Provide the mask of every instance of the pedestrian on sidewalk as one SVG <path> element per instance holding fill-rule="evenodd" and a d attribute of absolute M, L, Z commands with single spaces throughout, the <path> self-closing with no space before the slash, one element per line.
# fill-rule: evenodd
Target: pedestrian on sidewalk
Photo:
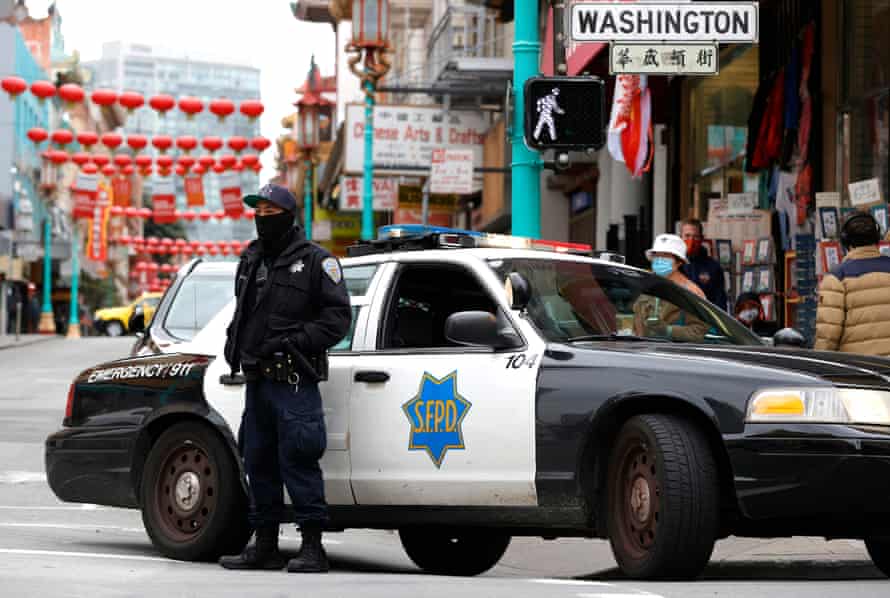
<path fill-rule="evenodd" d="M 699 220 L 691 218 L 682 221 L 680 232 L 687 249 L 687 262 L 681 268 L 684 275 L 701 289 L 710 302 L 724 310 L 728 308 L 727 296 L 725 286 L 724 272 L 718 261 L 708 254 L 703 245 L 703 223 Z"/>
<path fill-rule="evenodd" d="M 41 306 L 37 296 L 37 287 L 33 282 L 29 282 L 27 286 L 27 293 L 28 297 L 27 306 L 25 311 L 26 315 L 25 321 L 27 322 L 26 329 L 28 333 L 35 334 L 39 332 L 39 325 Z"/>
<path fill-rule="evenodd" d="M 250 522 L 255 532 L 255 542 L 238 555 L 221 557 L 220 564 L 227 569 L 282 569 L 286 564 L 290 572 L 327 572 L 329 565 L 322 543 L 322 532 L 329 519 L 319 461 L 326 449 L 326 431 L 318 383 L 327 377 L 327 350 L 347 335 L 351 321 L 350 301 L 339 262 L 324 249 L 306 240 L 301 227 L 295 225 L 296 199 L 285 187 L 269 184 L 243 201 L 256 210 L 255 223 L 258 235 L 241 256 L 235 278 L 236 309 L 228 329 L 225 356 L 234 376 L 241 368 L 246 379 L 246 403 L 242 421 L 243 454 L 250 492 Z M 284 510 L 282 487 L 287 489 L 303 539 L 299 555 L 286 563 L 278 549 L 279 524 Z"/>
<path fill-rule="evenodd" d="M 890 257 L 881 256 L 878 245 L 881 237 L 877 221 L 867 212 L 857 211 L 846 218 L 842 226 L 840 237 L 842 244 L 848 252 L 842 263 L 831 272 L 825 275 L 819 289 L 815 350 L 837 351 L 879 356 L 890 356 Z"/>

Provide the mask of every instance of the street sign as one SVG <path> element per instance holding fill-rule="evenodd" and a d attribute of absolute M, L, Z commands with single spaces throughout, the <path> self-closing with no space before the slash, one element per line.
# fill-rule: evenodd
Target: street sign
<path fill-rule="evenodd" d="M 373 211 L 394 211 L 397 206 L 398 179 L 394 177 L 374 177 L 372 181 L 373 189 Z M 363 177 L 344 176 L 341 180 L 339 208 L 340 212 L 361 212 L 363 208 Z"/>
<path fill-rule="evenodd" d="M 603 81 L 594 77 L 537 77 L 527 80 L 525 87 L 525 144 L 531 148 L 538 150 L 552 149 L 563 150 L 574 150 L 599 149 L 605 144 L 607 120 L 605 105 L 605 87 Z"/>
<path fill-rule="evenodd" d="M 655 44 L 613 43 L 610 47 L 610 74 L 615 75 L 629 74 L 650 75 L 714 75 L 718 73 L 719 65 L 719 45 L 711 43 L 676 44 Z"/>
<path fill-rule="evenodd" d="M 691 3 L 613 2 L 577 3 L 572 7 L 571 32 L 573 41 L 590 42 L 681 42 L 757 43 L 759 34 L 759 6 L 757 2 L 695 2 Z"/>
<path fill-rule="evenodd" d="M 472 149 L 443 149 L 435 149 L 432 154 L 432 164 L 430 178 L 430 193 L 470 195 L 473 191 L 473 171 L 474 153 Z"/>

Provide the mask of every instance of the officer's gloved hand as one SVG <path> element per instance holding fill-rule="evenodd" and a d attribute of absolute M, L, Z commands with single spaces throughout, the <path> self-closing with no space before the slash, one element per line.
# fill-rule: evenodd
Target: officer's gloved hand
<path fill-rule="evenodd" d="M 282 339 L 268 339 L 260 345 L 259 353 L 261 357 L 268 358 L 277 352 L 285 352 L 286 348 Z"/>

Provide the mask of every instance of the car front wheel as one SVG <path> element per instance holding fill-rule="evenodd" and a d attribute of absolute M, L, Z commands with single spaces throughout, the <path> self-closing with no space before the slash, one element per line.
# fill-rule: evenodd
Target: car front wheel
<path fill-rule="evenodd" d="M 511 539 L 509 535 L 487 530 L 459 530 L 428 528 L 406 528 L 399 531 L 400 540 L 407 554 L 415 564 L 426 572 L 439 575 L 464 576 L 475 576 L 487 571 L 496 565 L 508 548 Z"/>
<path fill-rule="evenodd" d="M 615 558 L 622 571 L 630 577 L 640 579 L 689 579 L 698 576 L 709 561 L 718 532 L 719 506 L 719 489 L 716 464 L 707 440 L 702 432 L 690 421 L 671 415 L 653 414 L 633 417 L 625 423 L 620 431 L 609 461 L 607 492 L 607 507 L 608 534 Z"/>
<path fill-rule="evenodd" d="M 161 435 L 150 451 L 145 465 L 141 488 L 142 516 L 145 528 L 154 545 L 163 555 L 177 560 L 196 561 L 216 560 L 221 555 L 238 553 L 248 541 L 250 534 L 247 518 L 247 499 L 242 486 L 238 469 L 231 452 L 220 437 L 206 426 L 196 422 L 183 422 L 172 426 Z"/>
<path fill-rule="evenodd" d="M 865 542 L 867 550 L 874 564 L 881 572 L 890 578 L 890 537 L 882 538 L 868 538 Z"/>
<path fill-rule="evenodd" d="M 119 321 L 113 320 L 105 323 L 105 331 L 108 337 L 118 337 L 124 334 L 124 330 L 123 325 Z"/>

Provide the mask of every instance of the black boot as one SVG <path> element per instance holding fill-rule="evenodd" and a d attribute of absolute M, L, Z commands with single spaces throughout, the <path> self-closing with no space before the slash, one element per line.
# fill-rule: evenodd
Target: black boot
<path fill-rule="evenodd" d="M 287 569 L 290 572 L 309 573 L 323 573 L 329 571 L 329 565 L 326 553 L 322 545 L 322 533 L 320 525 L 305 524 L 301 526 L 302 544 L 299 554 L 288 562 Z"/>
<path fill-rule="evenodd" d="M 219 564 L 226 569 L 245 570 L 279 570 L 285 567 L 285 560 L 278 550 L 278 526 L 261 528 L 256 530 L 255 543 L 247 546 L 240 555 L 232 556 L 224 556 L 220 558 Z"/>

